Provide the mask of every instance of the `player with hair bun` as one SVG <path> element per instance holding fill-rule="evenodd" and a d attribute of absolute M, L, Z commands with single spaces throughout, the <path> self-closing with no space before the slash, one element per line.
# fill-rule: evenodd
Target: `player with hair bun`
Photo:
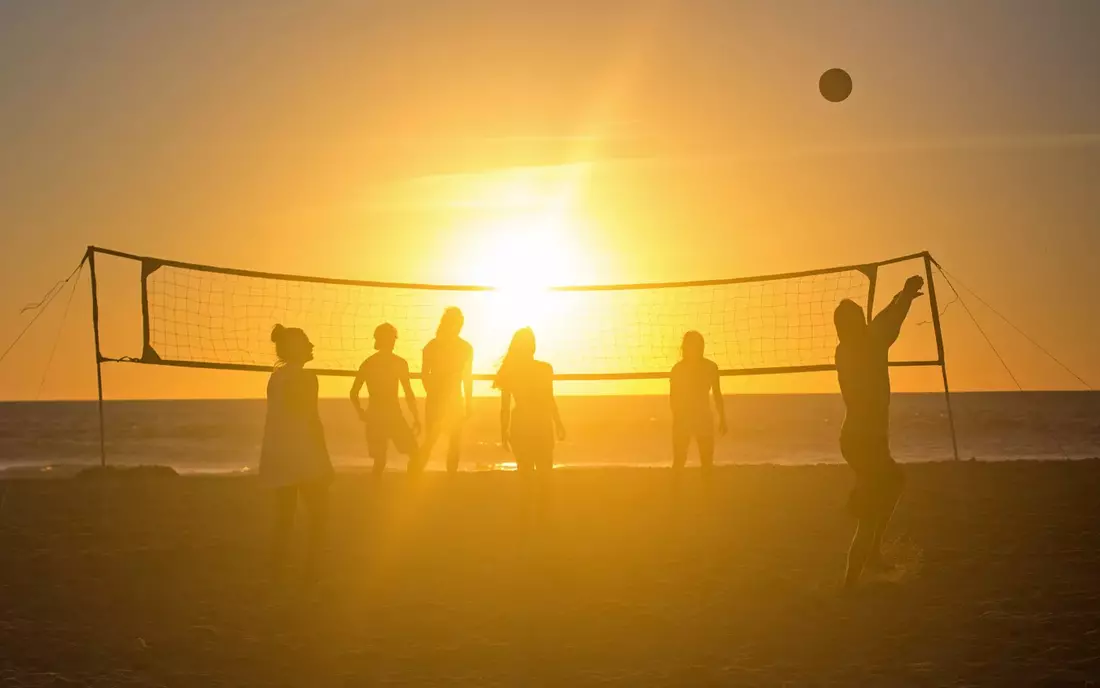
<path fill-rule="evenodd" d="M 275 324 L 271 334 L 278 360 L 267 385 L 267 407 L 258 475 L 262 482 L 275 490 L 276 508 L 271 564 L 277 574 L 282 571 L 299 496 L 309 514 L 308 545 L 306 564 L 306 578 L 314 578 L 318 572 L 320 554 L 327 525 L 329 483 L 334 475 L 318 410 L 318 383 L 316 375 L 303 367 L 313 358 L 313 345 L 303 330 Z"/>

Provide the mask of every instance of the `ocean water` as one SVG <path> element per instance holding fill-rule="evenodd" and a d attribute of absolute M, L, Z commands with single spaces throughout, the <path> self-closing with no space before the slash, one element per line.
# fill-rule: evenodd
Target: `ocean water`
<path fill-rule="evenodd" d="M 264 400 L 110 401 L 105 404 L 107 462 L 120 465 L 164 464 L 183 472 L 247 473 L 256 469 L 264 415 Z M 952 395 L 961 459 L 989 460 L 1083 458 L 1100 456 L 1100 392 L 1036 392 L 1032 393 L 967 393 Z M 719 463 L 809 464 L 842 462 L 836 441 L 844 411 L 839 395 L 728 395 L 726 402 L 730 433 L 717 444 L 716 459 Z M 556 450 L 556 464 L 571 467 L 667 465 L 670 461 L 669 416 L 666 396 L 565 397 L 558 401 L 569 436 Z M 95 402 L 0 403 L 0 469 L 58 470 L 64 467 L 99 463 L 98 419 Z M 946 460 L 953 454 L 943 394 L 895 394 L 892 403 L 892 448 L 899 461 Z M 479 397 L 467 426 L 463 450 L 463 467 L 469 471 L 506 467 L 510 457 L 498 446 L 498 398 Z M 338 468 L 353 469 L 369 467 L 361 425 L 346 399 L 321 399 L 320 406 L 331 454 Z M 438 446 L 429 468 L 442 468 L 444 447 Z M 406 461 L 391 451 L 390 468 L 403 471 Z"/>

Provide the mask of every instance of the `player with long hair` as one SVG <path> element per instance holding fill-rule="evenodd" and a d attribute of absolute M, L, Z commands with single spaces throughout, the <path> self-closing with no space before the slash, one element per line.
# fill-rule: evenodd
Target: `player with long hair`
<path fill-rule="evenodd" d="M 473 347 L 460 336 L 464 323 L 463 313 L 458 307 L 449 307 L 443 313 L 435 337 L 423 348 L 421 375 L 426 395 L 425 408 L 426 434 L 420 454 L 420 462 L 427 462 L 436 443 L 442 435 L 447 435 L 447 471 L 453 473 L 459 469 L 463 424 L 472 412 L 473 385 L 472 370 Z"/>
<path fill-rule="evenodd" d="M 553 468 L 553 455 L 555 440 L 564 440 L 565 432 L 553 392 L 553 370 L 551 364 L 535 359 L 536 343 L 534 332 L 529 328 L 523 328 L 515 332 L 493 382 L 493 387 L 501 391 L 500 423 L 502 444 L 513 452 L 518 469 L 522 472 L 549 471 Z"/>

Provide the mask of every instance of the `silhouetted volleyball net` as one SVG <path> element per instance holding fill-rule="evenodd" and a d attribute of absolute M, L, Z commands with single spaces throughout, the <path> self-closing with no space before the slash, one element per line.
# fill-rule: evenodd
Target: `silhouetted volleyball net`
<path fill-rule="evenodd" d="M 726 375 L 831 370 L 837 341 L 831 313 L 842 298 L 883 307 L 908 274 L 930 274 L 927 253 L 863 265 L 736 279 L 654 284 L 609 285 L 525 290 L 464 286 L 396 284 L 275 274 L 192 264 L 94 249 L 140 266 L 141 354 L 117 359 L 152 364 L 244 370 L 269 370 L 275 360 L 269 333 L 275 323 L 304 329 L 315 345 L 313 368 L 322 374 L 350 375 L 373 349 L 374 327 L 386 321 L 399 329 L 397 352 L 407 358 L 414 373 L 420 369 L 420 350 L 432 337 L 444 308 L 459 306 L 467 317 L 463 336 L 475 346 L 475 375 L 490 378 L 515 329 L 530 325 L 536 333 L 540 358 L 550 361 L 561 379 L 636 379 L 664 377 L 677 359 L 683 332 L 697 329 L 706 339 L 707 353 Z M 894 365 L 942 365 L 937 322 L 925 304 L 925 313 L 912 315 L 908 329 L 918 330 L 922 321 L 934 326 L 936 337 L 918 336 L 895 351 Z"/>

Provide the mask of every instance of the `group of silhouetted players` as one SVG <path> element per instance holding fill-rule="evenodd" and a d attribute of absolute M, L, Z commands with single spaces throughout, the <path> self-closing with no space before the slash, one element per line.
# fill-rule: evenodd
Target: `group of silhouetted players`
<path fill-rule="evenodd" d="M 847 413 L 841 435 L 841 453 L 857 475 L 849 506 L 859 523 L 849 554 L 846 584 L 854 584 L 865 567 L 881 566 L 881 539 L 901 491 L 902 474 L 890 455 L 888 436 L 889 379 L 887 350 L 896 339 L 913 299 L 920 295 L 924 280 L 914 276 L 879 315 L 871 321 L 858 304 L 844 299 L 833 313 L 838 336 L 836 366 Z M 440 437 L 448 436 L 447 469 L 458 470 L 463 426 L 471 411 L 473 347 L 461 337 L 465 317 L 454 307 L 444 310 L 435 337 L 424 347 L 421 374 L 426 396 L 423 442 L 419 442 L 421 426 L 407 361 L 393 352 L 399 332 L 387 322 L 374 331 L 375 352 L 360 365 L 349 397 L 365 426 L 368 450 L 376 474 L 384 470 L 390 444 L 407 457 L 409 472 L 421 472 Z M 260 478 L 277 492 L 274 564 L 282 563 L 299 496 L 310 515 L 308 571 L 314 571 L 327 517 L 329 483 L 334 475 L 317 406 L 318 380 L 305 366 L 313 357 L 313 345 L 303 330 L 275 325 L 271 334 L 278 360 L 267 386 L 267 409 L 259 472 Z M 554 395 L 552 365 L 536 359 L 536 339 L 530 327 L 515 332 L 492 383 L 501 392 L 500 425 L 502 446 L 511 451 L 520 473 L 551 471 L 555 441 L 566 436 Z M 718 366 L 704 356 L 704 337 L 696 330 L 684 333 L 680 359 L 670 371 L 673 465 L 678 470 L 684 467 L 692 438 L 698 445 L 701 466 L 708 471 L 713 464 L 715 429 L 710 396 L 717 410 L 719 434 L 727 430 Z M 401 388 L 413 423 L 409 425 L 399 403 Z M 363 386 L 369 395 L 365 410 L 359 402 Z"/>

